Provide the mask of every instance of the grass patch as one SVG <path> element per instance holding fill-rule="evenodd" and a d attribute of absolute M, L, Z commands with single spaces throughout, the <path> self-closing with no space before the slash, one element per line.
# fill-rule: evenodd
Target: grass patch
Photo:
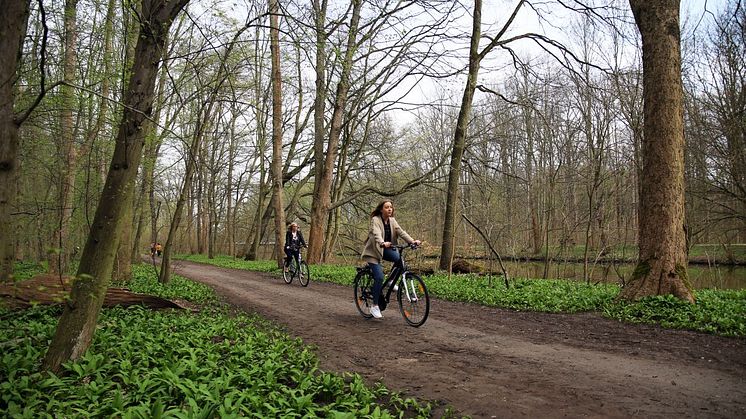
<path fill-rule="evenodd" d="M 180 298 L 204 304 L 199 314 L 176 310 L 154 311 L 139 307 L 102 309 L 92 346 L 80 360 L 66 363 L 58 376 L 40 371 L 40 364 L 54 331 L 61 307 L 38 306 L 24 311 L 2 313 L 3 326 L 0 330 L 0 342 L 4 343 L 0 364 L 0 417 L 110 417 L 133 418 L 169 417 L 182 418 L 211 417 L 326 417 L 345 418 L 370 417 L 428 417 L 431 406 L 398 395 L 381 386 L 366 386 L 360 376 L 331 374 L 318 369 L 318 358 L 298 339 L 293 339 L 264 319 L 243 313 L 235 313 L 220 305 L 211 289 L 174 274 L 169 284 L 158 284 L 150 267 L 144 265 L 133 267 L 133 279 L 124 284 L 134 291 L 151 293 L 168 298 Z"/>

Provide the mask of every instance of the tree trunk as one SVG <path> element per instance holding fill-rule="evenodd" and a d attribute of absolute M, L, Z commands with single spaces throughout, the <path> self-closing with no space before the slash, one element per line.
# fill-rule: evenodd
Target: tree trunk
<path fill-rule="evenodd" d="M 159 281 L 162 283 L 168 283 L 170 279 L 170 266 L 172 249 L 176 238 L 176 233 L 180 226 L 184 210 L 185 203 L 188 199 L 189 192 L 191 188 L 195 170 L 196 170 L 196 154 L 203 136 L 204 131 L 203 126 L 207 119 L 205 116 L 203 121 L 201 116 L 199 116 L 192 141 L 186 155 L 186 165 L 183 185 L 179 195 L 170 225 L 169 230 L 162 253 L 160 274 Z M 187 240 L 191 241 L 191 237 L 187 236 Z M 189 211 L 190 217 L 193 212 Z M 201 115 L 200 111 L 197 115 Z"/>
<path fill-rule="evenodd" d="M 273 150 L 271 167 L 272 177 L 272 190 L 274 205 L 275 235 L 275 257 L 279 268 L 283 266 L 285 222 L 283 200 L 282 155 L 282 101 L 279 32 L 279 0 L 269 0 L 271 60 L 272 100 Z"/>
<path fill-rule="evenodd" d="M 321 163 L 324 159 L 325 131 L 325 107 L 327 94 L 326 75 L 326 42 L 327 36 L 325 28 L 327 1 L 313 0 L 313 6 L 315 21 L 316 43 L 316 64 L 315 68 L 316 78 L 315 82 L 316 88 L 314 106 L 314 193 L 319 188 L 319 180 L 324 176 L 323 166 Z M 314 223 L 312 216 L 308 239 L 309 246 L 307 259 L 313 263 L 321 258 L 322 245 L 316 237 L 320 231 L 318 223 Z"/>
<path fill-rule="evenodd" d="M 44 368 L 58 373 L 62 363 L 79 358 L 89 347 L 95 331 L 96 322 L 111 275 L 115 255 L 119 242 L 119 235 L 126 213 L 125 205 L 129 204 L 140 161 L 144 141 L 142 127 L 145 120 L 151 115 L 157 69 L 171 22 L 188 1 L 145 0 L 142 5 L 141 26 L 129 86 L 123 99 L 125 105 L 107 178 L 84 250 L 70 296 L 44 360 Z"/>
<path fill-rule="evenodd" d="M 17 186 L 16 177 L 18 166 L 19 124 L 15 119 L 14 111 L 16 70 L 20 61 L 23 39 L 26 33 L 26 27 L 29 15 L 29 0 L 7 0 L 0 9 L 0 69 L 0 233 L 0 283 L 9 282 L 12 278 L 17 235 L 14 212 L 17 201 Z"/>
<path fill-rule="evenodd" d="M 323 161 L 319 160 L 315 161 L 317 178 L 315 178 L 311 217 L 311 225 L 309 235 L 309 248 L 307 260 L 311 263 L 317 263 L 321 262 L 322 253 L 327 222 L 331 205 L 331 195 L 333 184 L 334 167 L 337 159 L 339 144 L 343 126 L 345 109 L 347 102 L 350 85 L 350 76 L 352 68 L 352 61 L 356 47 L 358 27 L 362 5 L 362 0 L 352 0 L 353 7 L 347 41 L 346 50 L 339 82 L 337 86 L 334 107 L 331 122 L 328 145 Z M 315 148 L 315 155 L 317 156 L 318 148 Z"/>
<path fill-rule="evenodd" d="M 459 198 L 459 182 L 462 159 L 466 145 L 467 128 L 471 112 L 473 98 L 476 87 L 481 58 L 478 51 L 481 34 L 481 0 L 474 0 L 473 25 L 470 47 L 468 76 L 457 121 L 451 157 L 447 188 L 447 195 L 444 219 L 442 248 L 439 268 L 450 272 L 455 250 L 455 226 L 456 208 Z"/>
<path fill-rule="evenodd" d="M 630 0 L 631 8 L 642 37 L 643 60 L 644 128 L 643 137 L 639 240 L 639 261 L 629 284 L 621 290 L 620 299 L 635 300 L 645 296 L 671 294 L 686 301 L 694 302 L 693 292 L 687 277 L 687 253 L 684 211 L 684 153 L 683 92 L 681 76 L 680 38 L 679 25 L 679 0 L 663 0 L 656 2 L 641 0 Z"/>
<path fill-rule="evenodd" d="M 74 121 L 75 93 L 72 86 L 75 81 L 75 73 L 77 65 L 77 52 L 76 48 L 77 30 L 77 0 L 66 0 L 64 10 L 63 78 L 65 82 L 60 88 L 61 107 L 60 114 L 60 132 L 58 152 L 59 182 L 58 197 L 59 195 L 58 226 L 53 235 L 52 246 L 56 251 L 50 253 L 49 266 L 49 273 L 66 274 L 70 254 L 65 249 L 69 243 L 69 225 L 71 221 L 78 152 L 74 137 Z"/>
<path fill-rule="evenodd" d="M 257 53 L 254 58 L 255 79 L 254 80 L 254 98 L 256 102 L 254 107 L 255 111 L 257 130 L 256 128 L 257 156 L 259 171 L 259 179 L 257 189 L 257 204 L 250 230 L 246 240 L 244 251 L 244 260 L 256 260 L 258 256 L 258 250 L 260 245 L 262 234 L 261 222 L 263 217 L 266 197 L 269 192 L 267 182 L 267 172 L 264 157 L 267 151 L 266 132 L 266 119 L 265 115 L 266 103 L 262 91 L 262 79 L 263 62 Z M 255 50 L 261 50 L 260 41 L 262 38 L 259 26 L 257 26 L 255 36 Z"/>

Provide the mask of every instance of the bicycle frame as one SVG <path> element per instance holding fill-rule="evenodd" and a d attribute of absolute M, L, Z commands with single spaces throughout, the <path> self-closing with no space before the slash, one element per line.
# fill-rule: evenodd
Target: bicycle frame
<path fill-rule="evenodd" d="M 283 279 L 288 284 L 292 283 L 293 279 L 297 278 L 300 284 L 304 287 L 308 286 L 310 279 L 310 271 L 307 264 L 304 260 L 300 248 L 297 248 L 297 257 L 295 251 L 290 257 L 286 257 L 285 261 L 283 264 L 287 269 L 287 271 L 283 272 Z"/>
<path fill-rule="evenodd" d="M 383 285 L 378 302 L 378 306 L 381 311 L 385 310 L 394 294 L 399 306 L 399 310 L 405 320 L 410 326 L 419 327 L 426 321 L 429 313 L 430 302 L 427 288 L 423 280 L 416 273 L 410 272 L 403 254 L 405 248 L 409 247 L 413 249 L 417 246 L 395 246 L 401 253 L 401 262 L 392 269 Z M 374 281 L 371 266 L 367 264 L 363 267 L 358 267 L 354 283 L 354 293 L 356 306 L 361 315 L 366 318 L 372 318 L 370 311 L 373 299 L 373 293 Z"/>
<path fill-rule="evenodd" d="M 409 271 L 408 266 L 404 257 L 404 249 L 415 249 L 410 245 L 396 245 L 395 248 L 399 251 L 400 255 L 401 267 L 393 266 L 385 280 L 382 288 L 380 298 L 385 299 L 384 308 L 390 302 L 391 296 L 394 291 L 394 285 L 404 285 L 403 291 L 409 300 L 411 296 L 405 281 L 406 275 Z M 379 307 L 381 301 L 379 299 Z"/>

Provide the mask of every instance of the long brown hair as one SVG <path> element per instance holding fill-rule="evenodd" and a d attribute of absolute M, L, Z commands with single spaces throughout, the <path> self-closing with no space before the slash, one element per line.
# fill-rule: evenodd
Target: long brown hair
<path fill-rule="evenodd" d="M 392 204 L 393 207 L 393 201 L 389 200 L 390 199 L 385 199 L 378 204 L 372 212 L 371 214 L 371 218 L 378 216 L 381 216 L 383 206 L 387 203 L 387 202 Z M 394 214 L 392 210 L 392 218 Z"/>

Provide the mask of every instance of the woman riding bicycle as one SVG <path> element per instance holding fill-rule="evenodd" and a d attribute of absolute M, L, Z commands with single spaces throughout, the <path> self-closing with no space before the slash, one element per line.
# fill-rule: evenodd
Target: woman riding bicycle
<path fill-rule="evenodd" d="M 297 223 L 294 222 L 289 225 L 286 233 L 285 244 L 286 262 L 285 266 L 289 265 L 292 257 L 297 263 L 299 260 L 300 246 L 307 247 L 306 243 L 300 230 Z M 287 267 L 284 269 L 287 273 Z"/>
<path fill-rule="evenodd" d="M 381 264 L 383 260 L 393 262 L 395 267 L 400 267 L 400 256 L 394 247 L 400 237 L 410 244 L 420 245 L 421 241 L 413 239 L 407 232 L 402 229 L 394 218 L 394 207 L 391 200 L 384 200 L 375 208 L 371 214 L 369 233 L 361 257 L 370 267 L 374 278 L 373 295 L 373 306 L 369 309 L 374 318 L 383 318 L 378 305 L 384 278 L 383 268 Z"/>

